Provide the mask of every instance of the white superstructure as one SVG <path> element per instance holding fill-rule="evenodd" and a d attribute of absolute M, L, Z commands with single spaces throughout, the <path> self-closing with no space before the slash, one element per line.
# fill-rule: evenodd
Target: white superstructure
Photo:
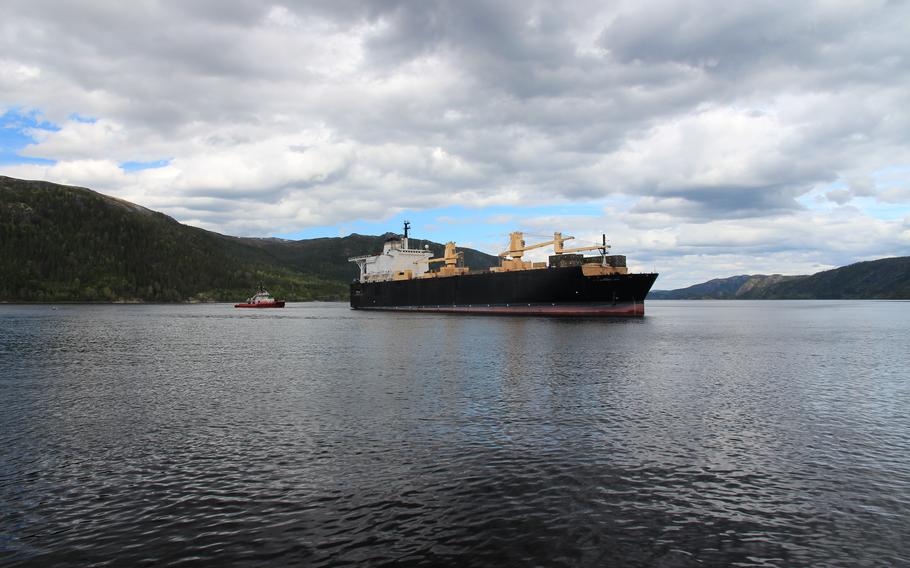
<path fill-rule="evenodd" d="M 352 257 L 348 260 L 356 263 L 360 270 L 360 282 L 370 282 L 394 280 L 407 280 L 429 272 L 429 264 L 432 254 L 429 250 L 415 249 L 408 248 L 407 225 L 404 237 L 392 236 L 386 239 L 381 254 Z"/>
<path fill-rule="evenodd" d="M 606 235 L 602 236 L 602 245 L 565 248 L 564 243 L 575 238 L 556 231 L 552 240 L 529 245 L 525 242 L 522 232 L 511 232 L 509 249 L 500 253 L 500 266 L 490 268 L 490 272 L 508 272 L 543 269 L 554 267 L 580 266 L 586 276 L 627 273 L 624 256 L 606 254 L 611 246 L 606 244 Z M 404 222 L 404 236 L 392 235 L 386 239 L 381 254 L 351 257 L 347 260 L 357 263 L 360 270 L 360 283 L 460 276 L 469 273 L 469 269 L 461 265 L 463 254 L 457 251 L 455 241 L 446 243 L 443 255 L 433 259 L 430 250 L 410 249 L 408 241 L 409 222 Z M 554 255 L 550 255 L 550 263 L 525 261 L 522 257 L 526 251 L 553 245 Z M 599 266 L 583 259 L 579 252 L 599 250 L 602 258 Z M 437 271 L 429 272 L 432 263 L 443 263 Z M 564 253 L 572 253 L 563 258 Z"/>

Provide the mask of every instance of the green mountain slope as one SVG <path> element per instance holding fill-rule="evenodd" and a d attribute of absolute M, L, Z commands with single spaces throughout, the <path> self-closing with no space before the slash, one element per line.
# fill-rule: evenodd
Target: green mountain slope
<path fill-rule="evenodd" d="M 0 176 L 0 301 L 235 301 L 245 298 L 262 282 L 274 295 L 292 301 L 347 298 L 349 281 L 356 276 L 356 267 L 347 261 L 348 256 L 376 253 L 382 246 L 384 236 L 352 235 L 348 237 L 296 241 L 231 237 L 184 225 L 163 214 L 83 188 Z M 496 258 L 465 248 L 467 265 L 477 267 L 490 266 Z M 429 242 L 431 250 L 442 253 L 442 245 Z M 411 241 L 422 247 L 425 241 Z"/>
<path fill-rule="evenodd" d="M 684 288 L 673 290 L 652 290 L 647 299 L 737 299 L 747 297 L 754 297 L 762 291 L 784 281 L 806 278 L 803 276 L 761 275 L 741 275 L 726 278 L 714 279 L 709 281 Z"/>
<path fill-rule="evenodd" d="M 783 281 L 772 286 L 742 295 L 745 298 L 782 299 L 910 299 L 910 257 L 896 257 L 858 263 L 835 269 L 821 272 L 799 279 Z"/>
<path fill-rule="evenodd" d="M 11 301 L 145 301 L 228 300 L 245 298 L 261 281 L 270 285 L 274 294 L 297 300 L 340 297 L 346 292 L 340 283 L 289 269 L 250 246 L 216 233 L 182 225 L 173 219 L 131 203 L 105 196 L 88 189 L 0 177 L 0 299 Z"/>
<path fill-rule="evenodd" d="M 737 290 L 752 276 L 744 275 L 725 278 L 713 279 L 709 281 L 684 288 L 673 290 L 653 290 L 648 294 L 648 299 L 724 299 L 734 298 Z"/>
<path fill-rule="evenodd" d="M 910 299 L 910 257 L 897 257 L 859 263 L 806 276 L 756 275 L 744 275 L 718 279 L 676 290 L 652 290 L 647 299 Z"/>
<path fill-rule="evenodd" d="M 350 235 L 346 237 L 302 240 L 262 239 L 232 237 L 183 225 L 163 214 L 88 189 L 0 176 L 0 301 L 232 301 L 244 298 L 262 282 L 276 295 L 292 301 L 319 299 L 346 299 L 348 283 L 357 275 L 356 268 L 347 257 L 378 253 L 386 236 Z M 744 275 L 714 280 L 679 290 L 650 292 L 649 299 L 765 298 L 770 299 L 807 298 L 827 299 L 854 298 L 910 299 L 910 257 L 900 257 L 860 263 L 807 276 Z M 497 264 L 497 257 L 469 249 L 463 249 L 467 266 L 485 268 Z M 411 239 L 412 247 L 428 246 L 438 257 L 444 251 L 441 244 Z"/>
<path fill-rule="evenodd" d="M 298 270 L 310 271 L 331 279 L 348 282 L 359 276 L 359 272 L 355 264 L 347 261 L 348 257 L 375 254 L 380 251 L 384 241 L 391 233 L 380 236 L 352 234 L 346 237 L 322 238 L 294 241 L 274 239 L 237 238 L 240 242 L 260 248 L 279 260 L 285 265 Z M 483 269 L 498 265 L 498 257 L 467 248 L 458 248 L 464 255 L 464 264 L 474 269 Z M 426 245 L 437 257 L 444 255 L 444 245 L 425 240 L 410 238 L 409 243 L 410 248 L 422 248 Z"/>

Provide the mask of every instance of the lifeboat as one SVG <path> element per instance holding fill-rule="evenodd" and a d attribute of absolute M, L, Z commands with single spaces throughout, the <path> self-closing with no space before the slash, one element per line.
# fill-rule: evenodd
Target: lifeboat
<path fill-rule="evenodd" d="M 275 300 L 261 285 L 258 291 L 244 302 L 233 305 L 236 308 L 282 308 L 286 305 L 284 300 Z"/>

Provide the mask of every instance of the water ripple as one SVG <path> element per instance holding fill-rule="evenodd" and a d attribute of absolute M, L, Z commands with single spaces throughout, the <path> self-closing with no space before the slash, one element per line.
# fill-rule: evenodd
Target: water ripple
<path fill-rule="evenodd" d="M 367 565 L 462 566 L 876 566 L 910 564 L 910 380 L 910 356 L 902 344 L 910 330 L 910 302 L 655 302 L 645 320 L 612 321 L 361 314 L 336 304 L 291 305 L 279 314 L 241 314 L 226 306 L 0 306 L 0 564 L 12 566 Z"/>

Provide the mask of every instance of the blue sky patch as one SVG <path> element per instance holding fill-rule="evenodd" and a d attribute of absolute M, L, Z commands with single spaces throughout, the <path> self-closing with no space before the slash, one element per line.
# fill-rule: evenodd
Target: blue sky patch
<path fill-rule="evenodd" d="M 506 242 L 509 232 L 522 229 L 524 219 L 542 216 L 602 216 L 602 207 L 595 203 L 560 205 L 520 207 L 512 206 L 499 206 L 476 208 L 457 206 L 420 211 L 405 211 L 386 220 L 376 221 L 361 221 L 309 228 L 302 231 L 275 235 L 276 237 L 296 240 L 330 236 L 346 236 L 352 233 L 377 235 L 389 232 L 401 233 L 404 219 L 411 222 L 411 236 L 443 243 L 452 239 L 458 243 L 469 243 Z M 548 236 L 528 233 L 529 241 L 545 240 Z M 554 227 L 553 230 L 571 231 L 573 227 Z"/>
<path fill-rule="evenodd" d="M 89 117 L 81 115 L 77 113 L 72 113 L 74 114 L 69 115 L 68 119 L 77 122 L 89 124 L 92 124 L 96 123 L 98 119 L 94 117 Z"/>
<path fill-rule="evenodd" d="M 36 164 L 49 165 L 57 163 L 53 160 L 23 156 L 19 153 L 35 140 L 30 131 L 36 130 L 59 131 L 59 127 L 43 119 L 41 113 L 36 110 L 24 110 L 20 108 L 13 108 L 0 115 L 0 165 Z"/>
<path fill-rule="evenodd" d="M 171 161 L 171 159 L 161 159 L 163 160 L 147 161 L 129 161 L 120 163 L 120 168 L 127 172 L 133 172 L 142 170 L 159 168 L 167 166 Z"/>

